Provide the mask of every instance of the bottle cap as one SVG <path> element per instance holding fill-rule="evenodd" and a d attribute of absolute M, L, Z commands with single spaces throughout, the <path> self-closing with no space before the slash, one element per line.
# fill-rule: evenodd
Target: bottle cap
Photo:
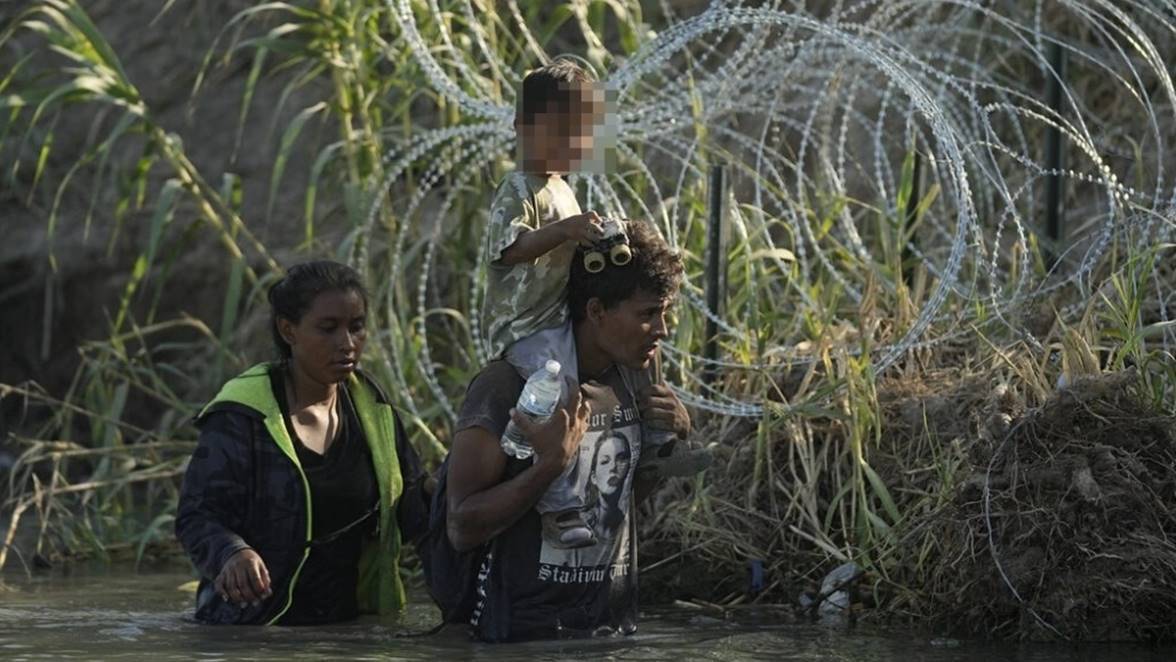
<path fill-rule="evenodd" d="M 547 360 L 544 367 L 546 371 L 552 375 L 558 375 L 561 369 L 561 365 L 559 361 L 551 359 L 552 360 Z"/>

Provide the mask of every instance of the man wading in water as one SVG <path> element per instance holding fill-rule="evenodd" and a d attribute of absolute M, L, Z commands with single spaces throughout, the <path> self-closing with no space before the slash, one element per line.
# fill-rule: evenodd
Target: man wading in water
<path fill-rule="evenodd" d="M 478 570 L 470 579 L 477 594 L 470 623 L 482 640 L 497 641 L 634 632 L 636 628 L 637 571 L 634 514 L 637 493 L 647 493 L 650 480 L 635 478 L 645 425 L 669 430 L 684 440 L 690 431 L 690 418 L 680 401 L 666 387 L 634 392 L 635 375 L 647 368 L 667 334 L 665 316 L 677 294 L 682 272 L 681 258 L 646 223 L 630 222 L 627 229 L 633 259 L 622 267 L 611 263 L 598 273 L 587 273 L 580 254 L 572 262 L 568 292 L 580 385 L 568 380 L 563 404 L 548 421 L 538 424 L 512 411 L 525 380 L 504 360 L 491 362 L 471 382 L 460 414 L 448 463 L 447 532 L 454 549 L 479 555 Z M 543 537 L 541 517 L 534 507 L 553 481 L 573 463 L 574 483 L 584 500 L 584 519 L 595 528 L 596 542 L 590 546 L 572 549 L 559 547 Z M 498 441 L 512 417 L 534 449 L 533 464 L 508 459 Z"/>

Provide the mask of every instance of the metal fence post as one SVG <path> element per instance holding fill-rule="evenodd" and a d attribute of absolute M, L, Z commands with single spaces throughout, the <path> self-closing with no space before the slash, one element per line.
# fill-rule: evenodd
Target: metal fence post
<path fill-rule="evenodd" d="M 915 222 L 918 206 L 921 201 L 921 174 L 922 160 L 921 153 L 917 150 L 915 141 L 911 140 L 911 148 L 913 151 L 912 185 L 909 197 L 906 202 L 906 207 L 903 211 L 904 215 L 903 232 L 898 239 L 903 242 L 900 250 L 901 260 L 900 270 L 904 281 L 908 286 L 913 285 L 915 256 L 910 245 L 917 247 L 918 243 L 913 233 L 909 242 L 903 240 L 905 234 Z"/>
<path fill-rule="evenodd" d="M 725 285 L 724 251 L 722 243 L 723 205 L 725 194 L 725 172 L 722 165 L 713 165 L 710 172 L 709 193 L 709 216 L 707 237 L 706 306 L 716 317 L 721 315 L 723 289 Z M 703 357 L 711 361 L 717 360 L 718 324 L 708 316 L 705 324 Z M 711 383 L 717 375 L 716 365 L 709 363 L 704 367 L 703 376 L 705 383 Z"/>
<path fill-rule="evenodd" d="M 1047 175 L 1046 202 L 1046 232 L 1051 244 L 1047 249 L 1048 263 L 1052 269 L 1061 255 L 1058 246 L 1064 232 L 1062 203 L 1064 182 L 1061 171 L 1064 167 L 1064 156 L 1061 143 L 1061 132 L 1059 128 L 1052 126 L 1047 129 L 1046 138 L 1046 167 L 1051 173 Z M 1062 112 L 1062 81 L 1065 75 L 1066 55 L 1060 43 L 1056 41 L 1051 43 L 1049 50 L 1049 64 L 1053 71 L 1047 82 L 1048 105 L 1058 118 Z"/>

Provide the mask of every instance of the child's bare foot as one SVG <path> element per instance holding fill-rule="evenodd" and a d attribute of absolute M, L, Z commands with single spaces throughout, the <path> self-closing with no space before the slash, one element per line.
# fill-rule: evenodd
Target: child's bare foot
<path fill-rule="evenodd" d="M 658 478 L 694 476 L 704 470 L 714 461 L 713 444 L 703 447 L 691 447 L 687 442 L 674 438 L 657 445 L 648 444 L 643 446 L 637 469 L 640 476 Z"/>

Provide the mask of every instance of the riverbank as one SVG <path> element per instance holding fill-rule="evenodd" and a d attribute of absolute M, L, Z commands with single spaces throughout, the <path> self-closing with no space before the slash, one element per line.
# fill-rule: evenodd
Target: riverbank
<path fill-rule="evenodd" d="M 870 495 L 856 505 L 877 510 L 860 515 L 840 540 L 820 537 L 820 530 L 835 531 L 830 519 L 853 507 L 845 493 L 854 460 L 830 466 L 854 444 L 840 426 L 794 427 L 792 437 L 772 440 L 757 454 L 751 441 L 724 445 L 721 466 L 701 483 L 674 483 L 656 497 L 661 511 L 644 521 L 646 594 L 662 598 L 687 596 L 731 605 L 759 601 L 799 604 L 801 592 L 817 596 L 823 575 L 849 559 L 864 569 L 854 586 L 855 618 L 876 623 L 921 624 L 949 636 L 1055 640 L 1172 641 L 1176 596 L 1176 513 L 1176 416 L 1152 397 L 1138 369 L 1071 377 L 1068 385 L 1011 379 L 1007 372 L 953 369 L 886 380 L 878 385 L 878 443 L 860 458 Z M 759 475 L 775 475 L 774 494 L 755 494 L 754 482 Z M 766 457 L 773 463 L 770 471 L 758 465 Z M 860 523 L 874 517 L 873 530 Z"/>

